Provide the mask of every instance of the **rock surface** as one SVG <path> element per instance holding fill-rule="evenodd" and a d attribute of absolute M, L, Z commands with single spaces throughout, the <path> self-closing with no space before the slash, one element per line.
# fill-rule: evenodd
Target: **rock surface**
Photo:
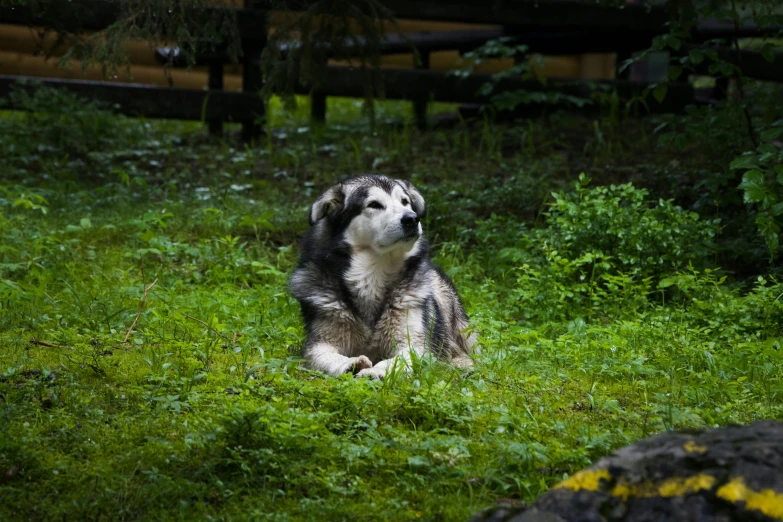
<path fill-rule="evenodd" d="M 496 506 L 474 516 L 471 522 L 663 522 L 673 521 L 726 522 L 783 521 L 783 422 L 765 421 L 746 426 L 735 426 L 684 433 L 663 433 L 621 449 L 590 467 L 575 474 L 553 488 L 528 507 Z"/>

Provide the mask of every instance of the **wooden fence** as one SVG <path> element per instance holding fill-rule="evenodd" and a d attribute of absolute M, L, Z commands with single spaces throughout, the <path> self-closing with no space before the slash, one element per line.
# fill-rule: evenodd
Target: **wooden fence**
<path fill-rule="evenodd" d="M 617 9 L 575 0 L 509 0 L 494 3 L 465 0 L 387 0 L 383 3 L 399 18 L 491 24 L 499 28 L 385 36 L 381 50 L 385 54 L 409 53 L 413 45 L 421 58 L 421 67 L 378 71 L 385 98 L 413 100 L 419 124 L 426 125 L 426 105 L 429 100 L 462 103 L 488 103 L 490 99 L 480 93 L 480 87 L 491 79 L 488 74 L 475 74 L 464 79 L 441 71 L 427 70 L 431 53 L 447 50 L 466 52 L 489 40 L 505 35 L 529 46 L 530 51 L 546 55 L 565 55 L 609 52 L 624 56 L 649 47 L 654 37 L 667 32 L 668 13 L 665 7 L 649 7 L 633 4 Z M 41 83 L 107 102 L 123 114 L 176 119 L 207 119 L 211 132 L 220 133 L 223 121 L 242 122 L 244 139 L 250 140 L 259 135 L 264 115 L 264 104 L 259 94 L 262 84 L 260 57 L 266 43 L 271 5 L 263 0 L 245 0 L 245 8 L 236 10 L 236 20 L 242 47 L 242 92 L 224 91 L 224 68 L 229 62 L 226 55 L 196 56 L 196 63 L 209 67 L 208 90 L 164 88 L 140 84 L 44 79 Z M 22 6 L 0 9 L 0 24 L 80 30 L 102 30 L 118 19 L 117 4 L 103 0 L 77 0 L 73 2 L 51 2 L 44 11 Z M 312 115 L 315 120 L 324 120 L 327 96 L 365 96 L 366 71 L 340 66 L 328 66 L 325 79 L 317 86 L 297 83 L 296 92 L 313 96 Z M 615 90 L 624 98 L 636 96 L 647 87 L 647 83 L 625 79 L 579 82 L 552 78 L 545 84 L 508 79 L 497 86 L 499 90 L 555 91 L 585 97 L 597 89 Z M 783 56 L 779 52 L 772 65 L 759 52 L 718 47 L 718 56 L 740 66 L 745 76 L 772 81 L 783 81 Z M 776 28 L 760 29 L 754 26 L 735 27 L 732 23 L 705 20 L 694 28 L 684 51 L 699 47 L 708 40 L 759 36 L 781 30 Z M 694 101 L 694 90 L 686 80 L 670 84 L 666 99 L 659 103 L 648 98 L 647 109 L 653 111 L 675 111 Z M 178 48 L 160 48 L 155 53 L 157 61 L 184 68 L 185 62 Z M 6 96 L 19 77 L 0 74 L 0 96 Z"/>

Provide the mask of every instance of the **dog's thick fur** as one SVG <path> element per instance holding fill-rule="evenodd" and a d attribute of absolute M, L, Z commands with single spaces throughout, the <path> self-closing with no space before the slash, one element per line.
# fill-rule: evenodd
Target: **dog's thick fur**
<path fill-rule="evenodd" d="M 418 357 L 429 353 L 460 366 L 471 365 L 475 335 L 466 333 L 468 319 L 455 289 L 446 275 L 430 261 L 428 245 L 422 234 L 420 219 L 425 216 L 425 203 L 420 193 L 408 182 L 375 175 L 354 177 L 330 188 L 312 206 L 309 218 L 311 227 L 304 239 L 300 261 L 290 280 L 290 289 L 301 305 L 307 336 L 303 354 L 310 368 L 334 375 L 353 372 L 360 376 L 382 378 L 393 367 L 409 369 L 413 351 Z"/>

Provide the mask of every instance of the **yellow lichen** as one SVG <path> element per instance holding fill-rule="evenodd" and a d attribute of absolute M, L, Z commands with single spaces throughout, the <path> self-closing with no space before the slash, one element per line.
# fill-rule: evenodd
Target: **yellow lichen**
<path fill-rule="evenodd" d="M 715 485 L 717 478 L 706 474 L 700 474 L 689 477 L 676 477 L 668 479 L 656 485 L 648 481 L 637 484 L 619 483 L 612 488 L 610 495 L 626 500 L 630 498 L 677 497 L 712 489 Z M 783 521 L 783 494 L 770 489 L 756 491 L 746 486 L 742 478 L 736 478 L 717 489 L 716 493 L 718 497 L 733 503 L 745 502 L 745 509 L 758 511 L 771 518 Z M 600 489 L 602 480 L 610 480 L 612 476 L 606 469 L 580 471 L 554 487 L 576 491 L 596 491 Z"/>
<path fill-rule="evenodd" d="M 680 496 L 712 488 L 716 481 L 715 477 L 704 474 L 700 474 L 685 478 L 674 478 L 664 481 L 658 488 L 659 496 L 666 497 Z"/>
<path fill-rule="evenodd" d="M 608 480 L 612 477 L 611 476 L 607 469 L 598 469 L 596 470 L 584 470 L 577 473 L 555 486 L 553 488 L 565 488 L 574 491 L 586 490 L 595 491 L 599 489 L 601 479 Z"/>
<path fill-rule="evenodd" d="M 694 440 L 690 440 L 683 445 L 683 448 L 689 453 L 703 453 L 707 451 L 707 446 L 701 445 L 696 444 Z"/>
<path fill-rule="evenodd" d="M 774 519 L 783 520 L 783 494 L 767 489 L 757 492 L 752 489 L 747 487 L 742 478 L 739 477 L 732 480 L 718 489 L 716 494 L 719 497 L 734 503 L 741 502 L 745 502 L 745 509 L 759 511 L 765 515 Z"/>
<path fill-rule="evenodd" d="M 629 484 L 621 483 L 617 485 L 612 489 L 611 494 L 624 500 L 631 498 L 669 497 L 680 496 L 712 488 L 717 480 L 714 477 L 704 474 L 697 475 L 683 478 L 679 477 L 668 479 L 661 483 L 656 485 L 648 481 L 638 484 Z"/>
<path fill-rule="evenodd" d="M 611 494 L 613 496 L 622 498 L 625 502 L 629 497 L 635 496 L 636 488 L 625 484 L 619 484 L 612 489 Z"/>

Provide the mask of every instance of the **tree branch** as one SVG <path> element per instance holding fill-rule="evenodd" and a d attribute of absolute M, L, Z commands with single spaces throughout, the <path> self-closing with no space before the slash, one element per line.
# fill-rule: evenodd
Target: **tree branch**
<path fill-rule="evenodd" d="M 70 349 L 70 347 L 51 343 L 33 338 L 28 341 L 32 344 L 51 348 L 66 349 Z"/>
<path fill-rule="evenodd" d="M 143 295 L 139 305 L 139 309 L 136 317 L 128 330 L 124 339 L 123 344 L 127 343 L 130 336 L 136 324 L 139 319 L 142 312 L 146 300 L 147 294 L 152 287 L 157 283 L 158 279 L 157 277 L 149 286 L 144 289 Z"/>

